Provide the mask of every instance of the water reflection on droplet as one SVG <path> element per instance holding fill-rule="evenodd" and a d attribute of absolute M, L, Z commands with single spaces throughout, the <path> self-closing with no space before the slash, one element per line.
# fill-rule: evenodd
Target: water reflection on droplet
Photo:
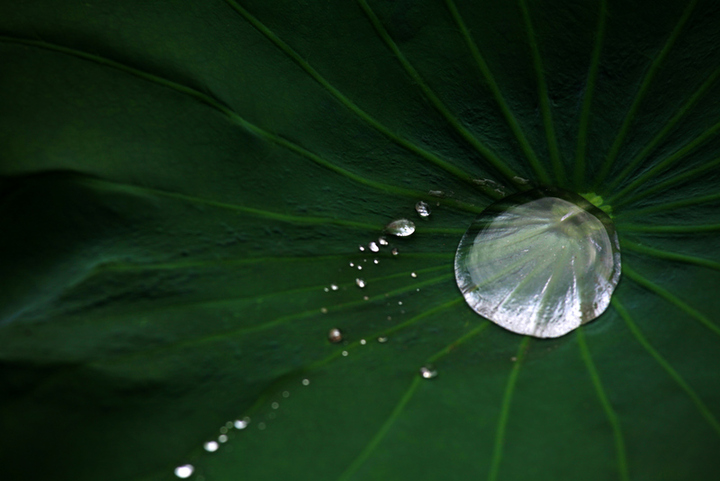
<path fill-rule="evenodd" d="M 346 357 L 349 354 L 348 351 L 342 351 L 342 356 Z"/>
<path fill-rule="evenodd" d="M 423 378 L 428 379 L 435 378 L 438 374 L 436 370 L 429 366 L 424 366 L 420 368 L 420 374 Z"/>
<path fill-rule="evenodd" d="M 214 452 L 218 450 L 219 446 L 218 442 L 213 441 L 209 441 L 204 444 L 204 449 L 209 452 Z"/>
<path fill-rule="evenodd" d="M 368 246 L 371 252 L 379 252 L 379 247 L 377 243 L 373 241 L 374 242 L 370 242 Z"/>
<path fill-rule="evenodd" d="M 328 340 L 333 343 L 338 343 L 342 341 L 343 339 L 342 333 L 339 329 L 335 328 L 333 328 L 329 330 L 328 335 Z"/>
<path fill-rule="evenodd" d="M 358 287 L 363 288 L 367 285 L 366 284 L 364 280 L 360 278 L 356 278 L 356 283 Z"/>
<path fill-rule="evenodd" d="M 399 237 L 403 237 L 412 235 L 415 231 L 415 225 L 412 221 L 402 218 L 404 219 L 398 219 L 387 224 L 385 228 L 386 231 L 391 234 Z"/>
<path fill-rule="evenodd" d="M 609 306 L 611 296 L 619 280 L 621 268 L 618 238 L 611 220 L 605 213 L 578 195 L 556 189 L 537 189 L 508 197 L 490 206 L 475 220 L 461 240 L 455 258 L 456 281 L 467 302 L 477 313 L 514 332 L 544 338 L 559 337 L 596 318 Z"/>
<path fill-rule="evenodd" d="M 431 213 L 430 207 L 427 203 L 423 201 L 419 201 L 415 206 L 416 211 L 418 215 L 424 218 L 429 217 Z"/>
<path fill-rule="evenodd" d="M 183 479 L 188 478 L 192 475 L 194 471 L 194 467 L 190 464 L 186 464 L 186 465 L 179 466 L 175 468 L 174 473 L 178 478 L 182 478 Z"/>

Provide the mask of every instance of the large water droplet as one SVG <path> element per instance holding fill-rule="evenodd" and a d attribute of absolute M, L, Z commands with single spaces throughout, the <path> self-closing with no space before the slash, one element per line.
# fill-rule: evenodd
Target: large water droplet
<path fill-rule="evenodd" d="M 621 264 L 618 238 L 611 220 L 605 213 L 578 195 L 555 189 L 539 189 L 510 196 L 488 207 L 473 223 L 460 241 L 455 259 L 456 281 L 467 302 L 474 311 L 510 331 L 542 338 L 559 337 L 596 318 L 607 308 L 620 276 Z"/>
<path fill-rule="evenodd" d="M 396 236 L 402 237 L 409 236 L 413 234 L 415 230 L 415 225 L 412 221 L 403 218 L 393 221 L 386 225 L 385 230 L 389 233 Z"/>

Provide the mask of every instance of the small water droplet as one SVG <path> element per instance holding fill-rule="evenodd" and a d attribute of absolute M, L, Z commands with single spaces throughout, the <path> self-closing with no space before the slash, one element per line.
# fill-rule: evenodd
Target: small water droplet
<path fill-rule="evenodd" d="M 398 305 L 402 305 L 404 303 L 402 301 L 398 301 Z"/>
<path fill-rule="evenodd" d="M 370 300 L 369 299 L 369 296 L 363 296 L 363 300 L 366 301 Z"/>
<path fill-rule="evenodd" d="M 359 247 L 360 252 L 361 251 L 365 251 L 365 247 L 361 245 Z"/>
<path fill-rule="evenodd" d="M 349 352 L 348 354 L 348 351 L 342 351 L 342 356 L 346 356 L 344 357 L 348 356 Z"/>
<path fill-rule="evenodd" d="M 407 219 L 401 218 L 403 219 L 398 219 L 387 224 L 385 228 L 386 231 L 391 234 L 400 237 L 404 237 L 412 235 L 415 231 L 415 224 L 411 221 Z"/>
<path fill-rule="evenodd" d="M 227 442 L 228 438 L 228 436 L 224 434 L 222 434 L 218 437 L 218 441 L 221 443 L 223 443 Z"/>
<path fill-rule="evenodd" d="M 339 329 L 335 328 L 329 330 L 328 335 L 328 340 L 333 343 L 338 343 L 342 341 L 343 339 L 342 333 Z"/>
<path fill-rule="evenodd" d="M 311 383 L 310 382 L 309 379 L 303 379 L 302 381 L 302 385 L 307 386 Z"/>
<path fill-rule="evenodd" d="M 358 270 L 362 270 L 363 267 L 360 265 L 358 265 L 357 268 Z"/>
<path fill-rule="evenodd" d="M 224 434 L 228 432 L 228 428 L 225 426 L 224 426 L 220 428 L 220 433 L 223 433 Z"/>
<path fill-rule="evenodd" d="M 392 252 L 392 255 L 397 256 L 399 252 L 397 248 L 393 248 L 391 252 Z"/>
<path fill-rule="evenodd" d="M 266 424 L 264 422 L 260 422 L 259 424 L 258 422 L 258 429 L 261 430 L 265 430 L 266 428 Z"/>
<path fill-rule="evenodd" d="M 363 288 L 367 285 L 366 284 L 364 280 L 360 278 L 356 278 L 356 283 L 358 287 Z"/>
<path fill-rule="evenodd" d="M 288 391 L 283 391 L 282 395 L 284 398 L 288 398 L 290 396 L 290 392 Z"/>
<path fill-rule="evenodd" d="M 379 264 L 379 260 L 378 259 L 374 259 L 373 262 L 375 264 Z"/>
<path fill-rule="evenodd" d="M 374 242 L 370 242 L 368 246 L 371 252 L 379 252 L 379 247 L 377 243 L 373 241 Z"/>
<path fill-rule="evenodd" d="M 279 404 L 278 402 L 274 402 L 271 404 L 271 408 L 273 409 L 277 409 L 279 408 Z"/>
<path fill-rule="evenodd" d="M 419 215 L 421 217 L 426 218 L 430 216 L 431 212 L 430 206 L 425 202 L 423 201 L 419 201 L 415 206 L 416 211 Z"/>
<path fill-rule="evenodd" d="M 330 288 L 331 290 L 336 291 L 338 290 L 338 286 L 335 284 L 331 284 Z"/>
<path fill-rule="evenodd" d="M 378 337 L 377 341 L 380 343 L 385 343 L 389 340 L 388 339 L 387 337 L 380 336 L 382 337 Z"/>
<path fill-rule="evenodd" d="M 194 471 L 194 467 L 190 464 L 186 464 L 186 465 L 179 466 L 175 468 L 174 473 L 178 478 L 182 478 L 183 479 L 188 478 L 192 475 Z"/>
<path fill-rule="evenodd" d="M 388 242 L 385 237 L 379 237 L 378 240 L 378 244 L 382 246 L 387 246 L 388 244 Z"/>
<path fill-rule="evenodd" d="M 325 307 L 323 307 L 319 310 L 321 310 L 321 313 L 326 314 L 328 311 L 329 310 Z"/>
<path fill-rule="evenodd" d="M 436 370 L 429 366 L 424 366 L 420 368 L 420 374 L 423 378 L 428 379 L 434 378 L 438 374 Z"/>
<path fill-rule="evenodd" d="M 324 290 L 325 292 L 329 292 L 329 288 L 325 287 Z"/>
<path fill-rule="evenodd" d="M 412 272 L 411 275 L 411 277 L 415 278 L 417 277 L 417 273 L 416 272 Z"/>
<path fill-rule="evenodd" d="M 242 419 L 244 420 L 236 420 L 234 423 L 234 427 L 237 429 L 245 429 L 247 426 L 249 422 L 249 420 L 248 420 Z"/>
<path fill-rule="evenodd" d="M 356 266 L 355 265 L 353 262 L 349 262 L 349 266 L 352 267 Z"/>
<path fill-rule="evenodd" d="M 550 188 L 533 190 L 510 196 L 489 206 L 473 223 L 460 241 L 455 258 L 455 273 L 457 284 L 469 306 L 480 315 L 513 332 L 543 338 L 559 337 L 598 317 L 609 305 L 612 294 L 620 278 L 621 266 L 620 253 L 616 246 L 617 235 L 611 220 L 604 212 L 576 194 Z"/>
<path fill-rule="evenodd" d="M 429 195 L 440 198 L 444 198 L 446 195 L 444 191 L 438 190 L 430 190 L 428 193 Z"/>
<path fill-rule="evenodd" d="M 514 176 L 513 179 L 516 183 L 523 185 L 525 185 L 529 184 L 530 181 L 527 179 L 523 178 L 519 176 Z"/>
<path fill-rule="evenodd" d="M 214 452 L 218 450 L 219 446 L 218 442 L 213 441 L 209 441 L 204 444 L 204 449 L 209 452 Z"/>
<path fill-rule="evenodd" d="M 360 342 L 361 345 L 365 345 L 366 344 L 366 340 L 365 339 L 361 339 Z"/>

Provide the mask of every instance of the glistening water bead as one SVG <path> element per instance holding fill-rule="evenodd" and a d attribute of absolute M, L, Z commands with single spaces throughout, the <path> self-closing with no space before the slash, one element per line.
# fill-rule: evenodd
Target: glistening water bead
<path fill-rule="evenodd" d="M 485 209 L 462 237 L 455 256 L 455 272 L 457 284 L 470 307 L 480 315 L 513 332 L 543 338 L 559 337 L 600 316 L 608 306 L 621 274 L 620 248 L 616 232 L 609 216 L 579 195 L 556 189 L 538 189 L 506 197 Z"/>

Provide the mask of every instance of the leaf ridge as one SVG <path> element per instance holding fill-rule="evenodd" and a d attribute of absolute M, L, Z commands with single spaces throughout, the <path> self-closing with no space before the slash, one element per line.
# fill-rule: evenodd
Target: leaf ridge
<path fill-rule="evenodd" d="M 471 54 L 488 85 L 506 120 L 527 158 L 531 167 L 543 183 L 549 183 L 550 179 L 547 173 L 542 166 L 518 122 L 506 101 L 494 77 L 464 21 L 453 0 L 444 0 L 463 37 L 471 52 Z"/>
<path fill-rule="evenodd" d="M 681 32 L 685 24 L 690 17 L 697 3 L 697 0 L 691 0 L 664 45 L 651 64 L 640 86 L 626 115 L 615 139 L 596 178 L 594 186 L 595 189 L 603 183 L 614 163 L 627 134 L 630 126 L 641 103 L 644 98 L 653 79 L 657 71 Z"/>
<path fill-rule="evenodd" d="M 359 4 L 377 33 L 393 53 L 408 74 L 436 109 L 464 139 L 489 161 L 490 165 L 508 181 L 513 183 L 517 174 L 511 169 L 493 152 L 470 132 L 445 105 L 427 84 L 401 51 L 382 24 L 377 16 L 365 0 L 356 0 Z M 468 176 L 464 179 L 477 186 L 472 177 Z M 495 192 L 491 189 L 486 188 L 490 192 Z"/>
<path fill-rule="evenodd" d="M 625 264 L 623 267 L 623 274 L 638 284 L 655 293 L 697 320 L 703 325 L 719 336 L 720 336 L 720 328 L 713 323 L 704 315 L 684 302 L 674 295 L 665 289 L 652 282 L 629 267 Z"/>
<path fill-rule="evenodd" d="M 414 374 L 413 380 L 391 413 L 374 436 L 360 453 L 340 476 L 337 481 L 348 481 L 352 476 L 372 454 L 387 434 L 393 425 L 401 415 L 406 406 L 412 398 L 422 382 L 421 378 L 416 374 Z M 488 320 L 484 322 L 459 338 L 429 358 L 425 363 L 433 363 L 450 353 L 454 348 L 479 334 L 489 326 Z"/>
<path fill-rule="evenodd" d="M 553 168 L 556 178 L 562 186 L 566 183 L 567 176 L 563 165 L 561 161 L 555 132 L 549 100 L 549 95 L 544 73 L 541 56 L 528 7 L 525 0 L 519 0 L 533 59 L 533 64 L 537 79 L 538 85 L 538 93 L 548 147 Z"/>
<path fill-rule="evenodd" d="M 638 253 L 662 259 L 686 263 L 709 268 L 720 271 L 720 262 L 709 259 L 688 255 L 671 252 L 650 247 L 624 239 L 623 240 L 622 245 L 623 247 Z"/>
<path fill-rule="evenodd" d="M 524 359 L 531 338 L 525 335 L 519 345 L 518 351 L 516 355 L 516 360 L 508 378 L 501 406 L 501 410 L 497 425 L 492 458 L 490 469 L 488 477 L 488 481 L 497 481 L 504 445 L 506 428 L 509 417 L 510 406 L 521 365 Z"/>
<path fill-rule="evenodd" d="M 465 172 L 449 162 L 413 143 L 393 131 L 362 109 L 328 81 L 291 47 L 264 24 L 238 3 L 234 0 L 224 0 L 227 4 L 263 35 L 275 45 L 286 55 L 344 106 L 370 126 L 397 144 L 463 181 L 472 184 L 473 179 Z M 489 198 L 498 198 L 497 194 L 488 190 L 482 190 Z"/>
<path fill-rule="evenodd" d="M 592 98 L 595 88 L 599 66 L 600 56 L 604 39 L 607 14 L 607 0 L 601 0 L 600 11 L 597 24 L 595 42 L 591 58 L 584 96 L 579 126 L 575 160 L 574 181 L 577 186 L 584 186 L 586 175 L 587 134 L 589 123 L 592 102 Z"/>
<path fill-rule="evenodd" d="M 606 394 L 585 339 L 583 327 L 580 327 L 577 331 L 577 338 L 582 357 L 602 407 L 612 427 L 615 444 L 617 464 L 620 479 L 624 481 L 630 481 L 625 444 L 619 419 L 612 406 Z"/>
<path fill-rule="evenodd" d="M 680 387 L 687 394 L 713 430 L 720 436 L 720 424 L 713 414 L 701 399 L 695 392 L 671 365 L 662 356 L 650 343 L 633 320 L 631 316 L 617 298 L 613 298 L 611 302 L 635 337 L 642 346 Z"/>

